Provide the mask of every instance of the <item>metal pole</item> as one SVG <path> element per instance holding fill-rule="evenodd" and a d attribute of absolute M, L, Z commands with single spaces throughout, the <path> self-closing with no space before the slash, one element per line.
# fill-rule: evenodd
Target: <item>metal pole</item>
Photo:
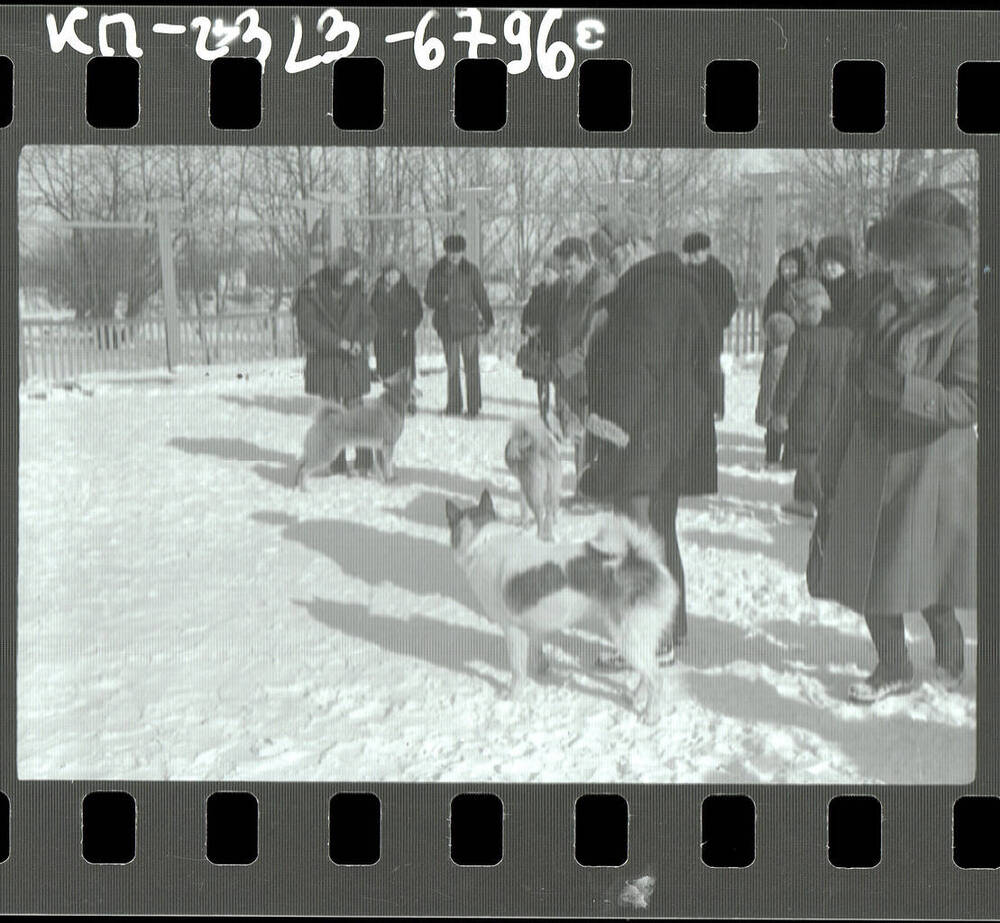
<path fill-rule="evenodd" d="M 480 267 L 482 254 L 481 237 L 481 220 L 479 194 L 483 190 L 479 188 L 471 188 L 464 191 L 463 196 L 465 203 L 465 222 L 468 259 Z"/>
<path fill-rule="evenodd" d="M 759 295 L 762 303 L 773 276 L 777 247 L 777 221 L 778 183 L 786 174 L 779 172 L 748 173 L 748 178 L 755 182 L 761 194 L 761 231 L 759 241 L 758 261 L 759 281 Z"/>
<path fill-rule="evenodd" d="M 345 201 L 342 196 L 334 195 L 330 199 L 327 205 L 328 211 L 328 243 L 331 250 L 344 243 L 344 223 Z"/>
<path fill-rule="evenodd" d="M 174 372 L 181 355 L 179 310 L 173 250 L 173 238 L 175 219 L 172 206 L 161 205 L 156 209 L 157 219 L 156 225 L 159 245 L 165 324 L 166 358 L 168 369 Z"/>

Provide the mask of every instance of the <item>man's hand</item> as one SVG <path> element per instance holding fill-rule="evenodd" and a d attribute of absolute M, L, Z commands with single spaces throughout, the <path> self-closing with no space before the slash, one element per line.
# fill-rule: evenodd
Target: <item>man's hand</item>
<path fill-rule="evenodd" d="M 355 340 L 350 346 L 350 352 L 353 357 L 359 357 L 361 354 L 363 348 L 361 343 Z"/>
<path fill-rule="evenodd" d="M 339 348 L 343 351 L 349 353 L 351 352 L 351 341 L 342 338 L 339 342 Z"/>
<path fill-rule="evenodd" d="M 783 415 L 776 415 L 770 419 L 769 427 L 772 431 L 778 434 L 783 434 L 787 432 L 789 428 L 789 422 L 787 416 Z"/>

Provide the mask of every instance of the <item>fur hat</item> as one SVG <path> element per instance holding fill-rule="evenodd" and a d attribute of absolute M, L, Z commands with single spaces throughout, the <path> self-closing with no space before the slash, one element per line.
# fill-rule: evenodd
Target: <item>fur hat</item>
<path fill-rule="evenodd" d="M 711 245 L 711 239 L 707 233 L 700 231 L 686 235 L 683 240 L 682 245 L 682 249 L 684 253 L 689 254 L 704 250 L 710 249 Z"/>
<path fill-rule="evenodd" d="M 785 345 L 789 342 L 796 329 L 795 321 L 789 314 L 779 311 L 772 314 L 764 324 L 764 332 L 768 343 L 775 346 Z"/>
<path fill-rule="evenodd" d="M 788 250 L 780 255 L 777 265 L 777 273 L 780 277 L 782 263 L 788 260 L 794 261 L 797 269 L 797 279 L 805 276 L 807 269 L 807 258 L 803 249 L 797 247 Z"/>
<path fill-rule="evenodd" d="M 467 242 L 464 236 L 460 234 L 453 234 L 445 237 L 443 244 L 445 253 L 460 253 L 465 252 L 467 246 Z"/>
<path fill-rule="evenodd" d="M 831 302 L 828 292 L 820 281 L 812 278 L 803 278 L 791 283 L 783 298 L 783 309 L 797 324 L 802 323 L 807 311 L 811 308 L 818 310 L 821 314 L 831 310 Z"/>
<path fill-rule="evenodd" d="M 821 267 L 824 261 L 830 260 L 840 263 L 847 271 L 852 268 L 854 261 L 854 248 L 852 242 L 847 236 L 839 235 L 833 235 L 821 239 L 816 248 L 814 260 L 816 267 Z"/>
<path fill-rule="evenodd" d="M 914 259 L 925 269 L 960 268 L 969 261 L 971 246 L 970 217 L 967 208 L 945 189 L 929 187 L 917 191 L 900 201 L 885 219 L 876 222 L 869 228 L 865 236 L 866 249 L 886 259 Z"/>
<path fill-rule="evenodd" d="M 330 267 L 345 272 L 351 269 L 360 269 L 363 265 L 363 260 L 361 255 L 349 247 L 341 245 L 334 248 L 331 252 L 329 262 Z"/>

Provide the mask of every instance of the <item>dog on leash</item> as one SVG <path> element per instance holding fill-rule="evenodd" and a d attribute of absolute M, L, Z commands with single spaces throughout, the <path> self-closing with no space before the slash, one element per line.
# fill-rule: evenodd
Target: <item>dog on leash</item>
<path fill-rule="evenodd" d="M 305 438 L 302 454 L 298 460 L 294 483 L 301 490 L 305 490 L 309 476 L 328 466 L 348 447 L 373 449 L 376 473 L 384 483 L 394 477 L 393 458 L 394 448 L 402 433 L 408 405 L 413 395 L 420 396 L 420 391 L 414 386 L 410 369 L 405 367 L 383 381 L 384 390 L 377 399 L 364 401 L 358 406 L 346 409 L 340 404 L 325 402 L 317 412 Z"/>
<path fill-rule="evenodd" d="M 539 539 L 553 541 L 553 526 L 556 520 L 559 506 L 562 471 L 558 444 L 553 434 L 541 419 L 525 419 L 514 422 L 504 453 L 505 462 L 508 468 L 517 478 L 520 484 L 521 526 L 528 523 L 527 507 L 531 509 L 536 521 Z"/>
<path fill-rule="evenodd" d="M 450 500 L 445 504 L 454 555 L 488 617 L 504 630 L 512 672 L 509 694 L 515 697 L 524 686 L 530 669 L 542 673 L 548 668 L 541 647 L 544 636 L 583 622 L 600 624 L 640 679 L 633 698 L 635 709 L 648 724 L 659 719 L 661 690 L 656 652 L 662 638 L 672 639 L 673 622 L 680 600 L 679 588 L 662 563 L 662 548 L 657 538 L 623 517 L 615 517 L 590 541 L 559 544 L 544 544 L 499 521 L 488 491 L 483 491 L 478 505 L 463 510 Z"/>

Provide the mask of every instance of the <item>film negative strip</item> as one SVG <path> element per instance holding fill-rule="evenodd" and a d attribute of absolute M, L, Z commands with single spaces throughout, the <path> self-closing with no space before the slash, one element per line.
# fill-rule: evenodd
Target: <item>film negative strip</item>
<path fill-rule="evenodd" d="M 589 915 L 985 918 L 996 912 L 998 851 L 995 401 L 997 141 L 995 13 L 416 8 L 20 7 L 0 9 L 5 500 L 0 778 L 0 908 L 6 912 L 420 915 Z"/>

